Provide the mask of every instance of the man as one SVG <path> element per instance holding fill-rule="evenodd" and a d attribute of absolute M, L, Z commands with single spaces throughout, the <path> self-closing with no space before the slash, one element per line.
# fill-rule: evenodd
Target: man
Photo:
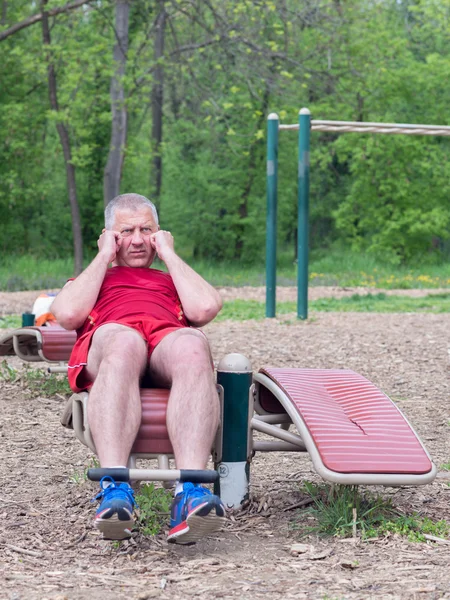
<path fill-rule="evenodd" d="M 73 390 L 90 389 L 88 419 L 101 467 L 123 467 L 127 465 L 129 454 L 141 422 L 139 383 L 144 372 L 148 373 L 156 386 L 171 388 L 167 411 L 167 425 L 178 469 L 204 469 L 208 461 L 219 418 L 219 405 L 208 342 L 202 332 L 192 328 L 204 325 L 212 320 L 223 306 L 219 293 L 184 262 L 175 252 L 172 234 L 159 229 L 157 210 L 145 197 L 135 194 L 123 194 L 112 200 L 105 211 L 105 226 L 98 240 L 98 254 L 87 268 L 74 280 L 67 283 L 52 304 L 52 312 L 63 327 L 77 330 L 77 339 L 69 363 L 69 382 Z M 220 528 L 225 517 L 224 507 L 219 498 L 203 487 L 189 483 L 178 483 L 171 511 L 170 542 L 190 543 Z M 108 539 L 123 539 L 130 535 L 134 502 L 133 489 L 126 483 L 118 483 L 108 477 L 101 480 L 100 503 L 94 524 Z M 156 255 L 165 263 L 169 274 L 149 268 Z"/>

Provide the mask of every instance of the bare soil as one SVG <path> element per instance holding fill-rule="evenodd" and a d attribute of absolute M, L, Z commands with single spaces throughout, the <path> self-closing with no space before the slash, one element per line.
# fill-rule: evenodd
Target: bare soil
<path fill-rule="evenodd" d="M 303 538 L 293 526 L 303 509 L 291 508 L 304 497 L 300 487 L 305 480 L 319 481 L 307 456 L 286 453 L 256 454 L 251 467 L 251 503 L 243 512 L 230 515 L 229 523 L 219 535 L 190 547 L 168 546 L 164 533 L 149 539 L 138 533 L 129 541 L 119 544 L 102 540 L 91 524 L 95 507 L 89 502 L 96 492 L 95 485 L 83 479 L 83 471 L 91 462 L 93 455 L 59 424 L 64 398 L 32 396 L 23 385 L 0 382 L 0 597 L 12 600 L 38 599 L 67 600 L 108 599 L 260 598 L 287 599 L 450 598 L 450 541 L 413 543 L 394 535 L 373 541 Z M 216 364 L 228 352 L 241 352 L 251 360 L 255 371 L 263 366 L 282 366 L 324 368 L 350 368 L 366 376 L 397 402 L 424 442 L 437 465 L 450 462 L 449 347 L 450 314 L 404 314 L 313 313 L 307 322 L 298 322 L 294 315 L 260 321 L 213 323 L 206 327 Z M 380 492 L 408 515 L 415 512 L 435 520 L 450 519 L 450 491 L 443 471 L 433 484 L 416 488 L 379 488 Z M 0 293 L 0 314 L 16 314 L 30 309 L 38 292 Z M 225 299 L 240 297 L 264 299 L 263 288 L 222 289 Z M 349 295 L 356 290 L 311 288 L 311 297 Z M 278 291 L 278 299 L 295 299 L 295 289 L 286 287 Z M 305 544 L 304 553 L 291 553 L 293 543 Z M 20 368 L 20 360 L 11 357 L 8 362 Z M 423 289 L 404 293 L 430 293 Z"/>

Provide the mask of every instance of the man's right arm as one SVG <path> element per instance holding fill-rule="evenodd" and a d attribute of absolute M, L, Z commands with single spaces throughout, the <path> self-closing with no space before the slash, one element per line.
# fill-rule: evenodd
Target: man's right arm
<path fill-rule="evenodd" d="M 99 251 L 97 255 L 87 268 L 74 280 L 67 283 L 54 300 L 51 306 L 51 310 L 59 324 L 66 329 L 71 330 L 79 328 L 85 321 L 95 304 L 109 264 L 114 260 L 116 254 L 117 236 L 116 232 L 104 230 L 99 239 Z"/>

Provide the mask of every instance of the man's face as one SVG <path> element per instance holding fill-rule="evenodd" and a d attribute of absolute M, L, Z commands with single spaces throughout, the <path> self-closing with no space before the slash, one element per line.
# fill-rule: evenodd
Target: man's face
<path fill-rule="evenodd" d="M 145 268 L 150 266 L 154 259 L 156 253 L 151 244 L 150 239 L 152 234 L 159 230 L 159 226 L 155 222 L 152 210 L 148 206 L 144 206 L 138 210 L 126 209 L 120 209 L 116 210 L 113 230 L 119 232 L 122 240 L 119 250 L 113 263 L 114 266 L 124 266 Z"/>

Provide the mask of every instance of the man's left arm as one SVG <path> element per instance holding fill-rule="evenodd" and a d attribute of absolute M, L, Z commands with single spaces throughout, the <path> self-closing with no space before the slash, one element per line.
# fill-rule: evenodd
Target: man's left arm
<path fill-rule="evenodd" d="M 152 235 L 152 244 L 160 258 L 165 264 L 173 280 L 175 287 L 180 298 L 184 314 L 191 324 L 195 326 L 202 326 L 212 321 L 221 309 L 223 304 L 221 296 L 216 289 L 207 282 L 178 256 L 175 252 L 173 238 L 170 232 L 160 230 Z"/>

